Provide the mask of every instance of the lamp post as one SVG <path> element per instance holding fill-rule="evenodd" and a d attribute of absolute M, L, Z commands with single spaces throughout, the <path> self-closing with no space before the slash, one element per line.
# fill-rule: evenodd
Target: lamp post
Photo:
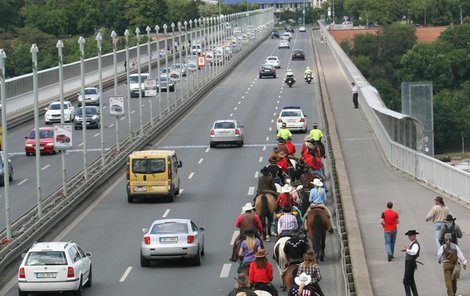
<path fill-rule="evenodd" d="M 126 65 L 127 65 L 126 69 L 127 73 L 126 72 L 127 82 L 127 110 L 128 120 L 129 138 L 132 142 L 133 138 L 132 128 L 131 115 L 131 99 L 129 75 L 130 75 L 129 51 L 129 34 L 130 34 L 128 29 L 126 29 L 124 33 L 125 39 L 126 60 Z"/>
<path fill-rule="evenodd" d="M 166 24 L 163 25 L 165 40 L 164 38 L 164 43 L 166 52 L 165 57 L 165 66 L 167 73 L 167 83 L 169 82 L 168 63 L 168 55 L 167 32 L 167 28 L 168 28 Z M 170 109 L 169 92 L 168 86 L 167 88 L 166 94 L 167 106 L 167 110 L 169 113 Z M 161 85 L 159 83 L 159 89 Z M 159 81 L 161 82 L 160 79 L 159 77 Z"/>
<path fill-rule="evenodd" d="M 137 44 L 136 48 L 137 50 L 137 65 L 138 75 L 139 95 L 139 118 L 140 136 L 143 136 L 143 129 L 142 108 L 142 93 L 141 86 L 143 82 L 142 80 L 141 73 L 140 52 L 140 29 L 137 27 L 135 31 Z"/>
<path fill-rule="evenodd" d="M 57 50 L 58 48 L 58 52 L 59 66 L 58 64 L 59 72 L 59 80 L 60 102 L 60 111 L 61 115 L 60 120 L 61 120 L 61 124 L 65 124 L 64 115 L 64 87 L 63 64 L 63 51 L 62 51 L 64 46 L 63 41 L 59 40 L 56 45 Z M 62 174 L 62 186 L 63 190 L 62 191 L 63 197 L 67 196 L 66 176 L 65 161 L 65 152 L 63 149 L 61 152 Z"/>
<path fill-rule="evenodd" d="M 147 48 L 148 64 L 148 68 L 149 78 L 150 80 L 152 76 L 151 74 L 152 68 L 151 59 L 152 61 L 151 45 L 151 41 L 150 43 L 151 37 L 150 35 L 151 29 L 148 25 L 146 28 L 147 36 Z M 153 114 L 153 107 L 152 96 L 150 96 L 149 95 L 148 100 L 150 107 L 150 121 L 152 127 L 154 125 Z"/>
<path fill-rule="evenodd" d="M 157 52 L 158 56 L 157 71 L 157 76 L 158 86 L 160 86 L 161 82 L 160 75 L 160 59 L 162 58 L 164 58 L 160 56 L 161 48 L 160 50 L 160 45 L 159 32 L 160 28 L 157 24 L 155 27 L 155 28 L 157 39 Z M 157 90 L 158 102 L 159 116 L 160 120 L 162 115 L 161 98 L 161 92 L 160 87 L 158 87 Z M 165 52 L 166 49 L 162 51 L 163 52 Z"/>
<path fill-rule="evenodd" d="M 81 87 L 82 107 L 81 105 L 82 111 L 82 126 L 83 148 L 83 156 L 84 174 L 84 178 L 86 181 L 88 176 L 87 163 L 87 156 L 86 133 L 87 128 L 86 125 L 86 109 L 84 89 L 85 87 L 85 78 L 84 57 L 84 53 L 85 39 L 81 35 L 78 40 L 80 51 L 80 61 L 81 83 Z"/>
<path fill-rule="evenodd" d="M 117 48 L 117 33 L 113 30 L 111 34 L 112 41 L 113 47 L 113 51 L 114 79 L 114 96 L 117 96 L 117 88 L 118 84 L 117 71 L 117 52 L 116 54 Z M 117 151 L 120 151 L 119 132 L 119 120 L 117 115 L 115 118 L 115 123 L 116 143 L 116 147 Z M 126 63 L 126 69 L 128 66 L 127 65 Z"/>
<path fill-rule="evenodd" d="M 465 150 L 464 137 L 465 136 L 464 132 L 461 132 L 462 146 L 462 155 L 465 154 Z"/>
<path fill-rule="evenodd" d="M 99 99 L 100 121 L 100 137 L 101 159 L 102 165 L 104 168 L 105 164 L 104 141 L 104 128 L 102 123 L 103 105 L 102 91 L 103 87 L 102 72 L 102 37 L 100 33 L 98 33 L 96 37 L 98 52 L 98 64 L 99 80 L 99 84 L 100 94 Z"/>
<path fill-rule="evenodd" d="M 187 88 L 187 92 L 189 95 L 190 87 L 189 89 L 190 84 L 189 81 L 190 77 L 189 70 L 188 65 L 189 67 L 189 61 L 188 48 L 191 46 L 189 42 L 188 41 L 187 28 L 188 22 L 186 21 L 184 21 L 185 35 L 185 43 L 188 45 L 185 47 L 186 65 L 186 73 L 187 71 L 186 78 Z M 190 34 L 191 36 L 191 31 Z M 191 20 L 190 21 L 191 23 Z"/>
<path fill-rule="evenodd" d="M 182 52 L 181 35 L 181 31 L 182 23 L 178 21 L 177 26 L 179 34 L 178 39 L 178 49 L 179 55 L 180 71 L 179 75 L 180 79 L 180 89 L 181 103 L 183 100 L 183 76 L 182 69 L 183 71 Z M 177 101 L 178 103 L 178 98 Z"/>

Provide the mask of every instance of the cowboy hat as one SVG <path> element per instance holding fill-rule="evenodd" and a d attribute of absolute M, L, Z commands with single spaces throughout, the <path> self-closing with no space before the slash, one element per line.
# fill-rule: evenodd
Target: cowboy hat
<path fill-rule="evenodd" d="M 305 272 L 302 272 L 299 276 L 294 278 L 295 283 L 300 286 L 302 285 L 305 286 L 309 284 L 310 284 L 311 280 L 311 276 L 306 274 Z"/>
<path fill-rule="evenodd" d="M 284 193 L 288 193 L 292 191 L 292 187 L 288 184 L 286 184 L 281 188 L 281 192 Z"/>
<path fill-rule="evenodd" d="M 252 204 L 248 202 L 249 203 L 247 203 L 242 207 L 242 211 L 244 212 L 253 210 L 255 209 Z"/>
<path fill-rule="evenodd" d="M 280 151 L 279 148 L 280 147 L 275 146 L 272 151 L 275 153 L 278 153 Z"/>
<path fill-rule="evenodd" d="M 306 146 L 307 146 L 308 149 L 313 149 L 314 147 L 314 146 L 311 142 L 307 142 Z"/>
<path fill-rule="evenodd" d="M 412 235 L 416 235 L 420 233 L 415 230 L 408 230 L 405 234 L 405 235 L 409 236 Z"/>
<path fill-rule="evenodd" d="M 440 196 L 436 196 L 434 200 L 435 201 L 436 201 L 440 203 L 444 203 L 443 198 Z"/>
<path fill-rule="evenodd" d="M 323 186 L 323 184 L 320 179 L 314 179 L 313 182 L 310 183 L 316 186 L 321 187 Z"/>
<path fill-rule="evenodd" d="M 457 219 L 455 218 L 450 214 L 448 214 L 445 220 L 446 221 L 454 221 Z"/>
<path fill-rule="evenodd" d="M 273 155 L 269 158 L 268 162 L 269 160 L 269 163 L 274 164 L 276 164 L 279 160 L 278 156 L 274 155 Z"/>
<path fill-rule="evenodd" d="M 266 255 L 267 253 L 265 249 L 261 248 L 259 248 L 255 255 L 256 258 L 261 258 L 266 257 Z"/>
<path fill-rule="evenodd" d="M 308 135 L 307 134 L 304 138 L 305 143 L 306 142 L 309 142 L 311 139 L 312 138 Z"/>

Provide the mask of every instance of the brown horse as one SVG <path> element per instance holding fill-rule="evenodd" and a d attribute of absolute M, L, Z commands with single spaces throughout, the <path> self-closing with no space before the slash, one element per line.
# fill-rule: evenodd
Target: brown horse
<path fill-rule="evenodd" d="M 238 255 L 241 243 L 244 240 L 245 236 L 245 231 L 248 229 L 252 229 L 256 231 L 257 234 L 257 224 L 255 216 L 256 214 L 251 212 L 247 212 L 247 213 L 242 214 L 242 219 L 240 227 L 240 231 L 238 235 L 234 241 L 233 246 L 232 255 L 229 260 L 233 262 L 236 262 L 239 256 Z"/>
<path fill-rule="evenodd" d="M 311 241 L 311 244 L 316 255 L 320 260 L 320 261 L 324 261 L 325 251 L 325 243 L 327 228 L 328 230 L 329 220 L 328 213 L 321 207 L 314 207 L 310 209 L 306 218 L 307 228 L 308 235 Z"/>
<path fill-rule="evenodd" d="M 272 194 L 268 193 L 261 193 L 256 197 L 255 208 L 256 212 L 261 220 L 263 227 L 263 233 L 262 235 L 263 239 L 269 241 L 270 239 L 272 220 L 273 222 L 273 215 L 277 209 L 276 198 Z"/>
<path fill-rule="evenodd" d="M 299 264 L 295 263 L 293 264 L 291 264 L 286 267 L 282 275 L 282 290 L 285 291 L 290 291 L 290 290 L 292 287 L 298 270 Z"/>

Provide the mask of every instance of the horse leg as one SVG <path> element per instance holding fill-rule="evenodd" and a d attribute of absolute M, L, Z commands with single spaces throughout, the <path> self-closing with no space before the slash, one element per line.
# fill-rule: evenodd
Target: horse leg
<path fill-rule="evenodd" d="M 234 242 L 233 246 L 232 255 L 229 259 L 232 262 L 236 262 L 238 258 L 238 253 L 239 247 L 238 249 L 239 241 L 240 237 L 237 237 Z"/>

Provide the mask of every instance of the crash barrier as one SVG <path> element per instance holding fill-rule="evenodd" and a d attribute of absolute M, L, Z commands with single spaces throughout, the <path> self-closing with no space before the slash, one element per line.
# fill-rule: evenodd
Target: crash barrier
<path fill-rule="evenodd" d="M 161 115 L 155 117 L 144 126 L 143 133 L 139 130 L 132 131 L 128 136 L 120 141 L 120 152 L 113 149 L 106 151 L 105 155 L 106 161 L 104 166 L 99 158 L 88 166 L 87 179 L 82 171 L 67 181 L 68 194 L 64 198 L 62 187 L 43 200 L 43 217 L 37 218 L 37 205 L 12 224 L 12 240 L 0 245 L 0 272 L 29 248 L 34 241 L 43 236 L 56 226 L 59 222 L 70 214 L 76 206 L 91 195 L 98 187 L 109 179 L 125 165 L 128 155 L 133 151 L 140 150 L 144 147 L 174 123 L 209 91 L 222 80 L 266 38 L 268 37 L 273 24 L 271 16 L 269 23 L 263 23 L 266 29 L 258 32 L 259 36 L 238 54 L 228 61 L 225 68 L 216 74 L 213 79 L 208 81 L 196 90 L 171 104 L 169 110 L 162 111 Z M 6 237 L 6 230 L 2 230 L 1 237 Z"/>

